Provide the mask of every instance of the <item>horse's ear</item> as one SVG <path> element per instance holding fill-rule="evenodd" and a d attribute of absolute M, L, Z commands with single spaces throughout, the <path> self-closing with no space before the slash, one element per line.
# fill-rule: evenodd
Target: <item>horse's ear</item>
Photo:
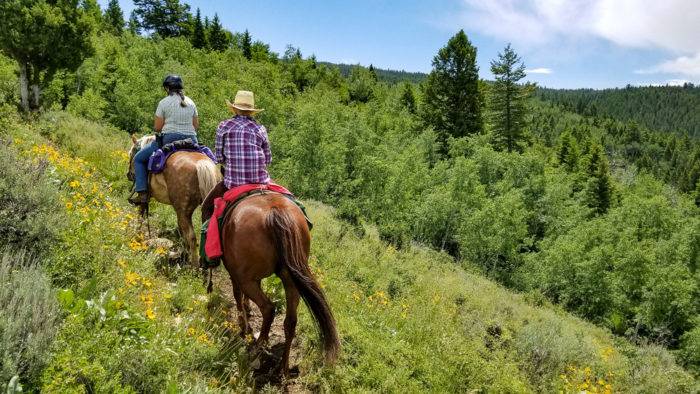
<path fill-rule="evenodd" d="M 131 139 L 134 144 L 138 143 L 137 142 L 137 139 L 135 135 L 136 134 L 131 133 L 133 134 L 130 134 Z"/>

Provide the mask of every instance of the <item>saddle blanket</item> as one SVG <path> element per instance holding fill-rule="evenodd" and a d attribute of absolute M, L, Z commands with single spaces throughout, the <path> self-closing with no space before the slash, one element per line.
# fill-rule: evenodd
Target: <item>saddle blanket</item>
<path fill-rule="evenodd" d="M 215 156 L 207 146 L 196 144 L 190 139 L 176 141 L 165 145 L 153 153 L 149 159 L 148 166 L 148 171 L 152 173 L 161 173 L 165 168 L 167 160 L 173 153 L 180 151 L 198 152 L 207 155 L 212 161 L 216 162 Z"/>
<path fill-rule="evenodd" d="M 268 184 L 247 184 L 232 188 L 227 191 L 222 198 L 216 198 L 214 201 L 214 211 L 212 216 L 208 221 L 204 251 L 208 260 L 213 261 L 219 259 L 223 254 L 219 225 L 219 220 L 224 214 L 229 203 L 234 204 L 248 196 L 255 191 L 269 191 L 282 194 L 295 201 L 296 200 L 291 192 L 282 186 L 272 183 Z"/>

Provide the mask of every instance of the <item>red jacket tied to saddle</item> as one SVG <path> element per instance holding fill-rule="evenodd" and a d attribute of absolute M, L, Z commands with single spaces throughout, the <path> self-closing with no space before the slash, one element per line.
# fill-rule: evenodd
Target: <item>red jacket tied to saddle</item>
<path fill-rule="evenodd" d="M 228 203 L 233 203 L 244 194 L 255 190 L 276 192 L 281 194 L 292 195 L 292 193 L 285 188 L 279 185 L 272 183 L 267 184 L 247 184 L 235 187 L 230 189 L 224 194 L 223 198 L 216 198 L 214 201 L 214 211 L 212 216 L 209 221 L 205 247 L 205 252 L 208 259 L 212 260 L 220 258 L 223 254 L 219 225 L 219 220 L 222 216 Z"/>

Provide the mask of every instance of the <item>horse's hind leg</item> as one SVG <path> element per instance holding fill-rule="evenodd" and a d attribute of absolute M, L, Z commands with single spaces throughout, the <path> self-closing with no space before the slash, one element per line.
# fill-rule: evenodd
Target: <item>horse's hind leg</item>
<path fill-rule="evenodd" d="M 199 259 L 196 239 L 192 222 L 193 209 L 181 210 L 177 209 L 178 226 L 181 234 L 187 246 L 189 262 L 193 268 L 197 268 L 199 263 Z"/>
<path fill-rule="evenodd" d="M 237 317 L 239 326 L 241 330 L 240 333 L 241 337 L 246 337 L 244 336 L 252 331 L 249 322 L 249 307 L 247 298 L 243 294 L 240 288 L 237 284 L 235 280 L 231 277 L 232 288 L 237 310 Z"/>
<path fill-rule="evenodd" d="M 286 314 L 284 322 L 285 344 L 283 358 L 282 372 L 288 377 L 290 373 L 289 364 L 289 360 L 292 342 L 295 336 L 295 333 L 297 321 L 297 309 L 300 299 L 300 295 L 289 273 L 286 269 L 283 269 L 279 275 L 284 286 L 286 299 Z"/>
<path fill-rule="evenodd" d="M 259 308 L 263 318 L 260 335 L 257 340 L 257 343 L 263 344 L 267 343 L 271 327 L 274 317 L 275 308 L 273 303 L 269 299 L 262 289 L 259 281 L 254 281 L 250 280 L 241 284 L 241 289 L 244 295 L 251 299 Z"/>

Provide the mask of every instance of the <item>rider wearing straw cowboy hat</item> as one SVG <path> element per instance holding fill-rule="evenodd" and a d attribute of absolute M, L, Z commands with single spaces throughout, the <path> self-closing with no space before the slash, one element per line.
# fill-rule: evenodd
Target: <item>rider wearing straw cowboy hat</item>
<path fill-rule="evenodd" d="M 219 124 L 216 134 L 215 155 L 218 163 L 223 165 L 224 180 L 213 189 L 204 202 L 202 207 L 203 213 L 213 209 L 213 200 L 217 197 L 221 197 L 228 189 L 247 184 L 270 184 L 270 178 L 267 168 L 271 161 L 270 147 L 266 128 L 257 122 L 253 117 L 264 110 L 255 107 L 254 93 L 241 90 L 236 93 L 233 104 L 226 100 L 226 105 L 235 115 L 231 118 L 223 121 Z"/>

